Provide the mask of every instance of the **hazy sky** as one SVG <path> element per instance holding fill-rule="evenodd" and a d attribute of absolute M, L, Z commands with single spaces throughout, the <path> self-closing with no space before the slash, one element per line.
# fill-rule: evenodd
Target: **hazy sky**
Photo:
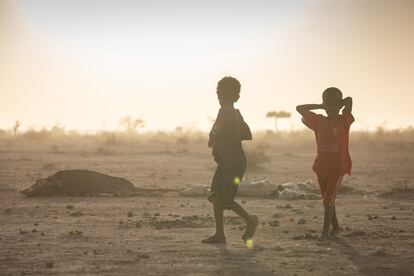
<path fill-rule="evenodd" d="M 384 124 L 391 128 L 414 125 L 414 1 L 389 0 L 299 1 L 154 1 L 96 0 L 0 0 L 0 128 L 9 128 L 17 118 L 26 126 L 48 126 L 59 123 L 69 128 L 88 129 L 116 128 L 120 118 L 125 116 L 140 117 L 146 121 L 149 129 L 172 129 L 179 125 L 205 128 L 209 126 L 207 116 L 215 117 L 219 106 L 215 95 L 216 83 L 222 76 L 230 75 L 238 78 L 243 86 L 238 106 L 253 129 L 273 128 L 273 121 L 265 118 L 266 111 L 277 110 L 294 111 L 297 104 L 320 102 L 322 90 L 335 85 L 354 98 L 355 128 L 365 129 Z M 302 128 L 299 117 L 295 113 L 291 120 L 282 123 L 284 128 Z"/>

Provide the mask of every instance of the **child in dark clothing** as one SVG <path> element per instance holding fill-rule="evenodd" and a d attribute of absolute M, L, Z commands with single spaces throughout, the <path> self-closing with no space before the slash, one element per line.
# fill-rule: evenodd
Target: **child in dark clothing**
<path fill-rule="evenodd" d="M 246 230 L 242 237 L 243 241 L 251 240 L 258 224 L 258 219 L 254 216 L 250 216 L 239 204 L 234 201 L 238 187 L 243 177 L 247 165 L 241 142 L 244 140 L 251 140 L 252 136 L 249 128 L 238 110 L 234 108 L 234 104 L 239 98 L 240 88 L 240 84 L 238 80 L 231 77 L 226 77 L 218 82 L 217 91 L 219 102 L 221 106 L 214 125 L 210 133 L 209 138 L 208 146 L 212 147 L 214 159 L 218 165 L 212 181 L 210 195 L 208 199 L 213 205 L 216 228 L 216 233 L 212 236 L 201 241 L 204 243 L 226 243 L 224 231 L 223 210 L 228 209 L 232 210 L 237 214 L 244 219 L 247 225 Z"/>

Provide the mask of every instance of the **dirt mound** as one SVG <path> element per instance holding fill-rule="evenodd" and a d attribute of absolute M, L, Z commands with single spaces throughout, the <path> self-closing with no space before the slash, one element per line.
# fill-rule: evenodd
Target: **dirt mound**
<path fill-rule="evenodd" d="M 19 191 L 29 197 L 44 196 L 103 196 L 107 195 L 120 196 L 133 196 L 145 194 L 146 195 L 157 195 L 164 192 L 176 191 L 169 189 L 153 189 L 137 188 L 129 181 L 123 178 L 106 175 L 98 172 L 86 170 L 62 170 L 46 178 L 38 179 L 35 184 L 21 191 Z"/>

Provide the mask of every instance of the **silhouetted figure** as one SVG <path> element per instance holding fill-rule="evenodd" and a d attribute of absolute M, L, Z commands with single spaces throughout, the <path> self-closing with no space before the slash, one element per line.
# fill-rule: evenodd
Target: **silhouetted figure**
<path fill-rule="evenodd" d="M 213 205 L 216 228 L 216 233 L 212 236 L 201 241 L 205 243 L 226 243 L 224 229 L 223 212 L 226 208 L 232 210 L 237 214 L 244 219 L 247 224 L 246 230 L 242 237 L 245 241 L 250 240 L 253 236 L 258 223 L 257 218 L 248 214 L 234 199 L 246 169 L 246 158 L 244 154 L 241 141 L 246 140 L 251 140 L 252 136 L 249 127 L 244 121 L 239 111 L 232 106 L 239 99 L 240 89 L 240 84 L 237 79 L 230 77 L 226 77 L 218 82 L 217 93 L 221 107 L 209 136 L 208 146 L 212 147 L 214 159 L 218 165 L 212 181 L 210 195 L 208 199 Z"/>
<path fill-rule="evenodd" d="M 342 100 L 342 92 L 337 88 L 332 87 L 325 90 L 322 96 L 323 100 L 323 104 L 311 104 L 299 105 L 295 108 L 303 116 L 302 121 L 306 126 L 314 131 L 317 145 L 317 155 L 313 165 L 313 170 L 316 172 L 323 201 L 324 207 L 324 221 L 322 233 L 320 239 L 324 240 L 330 237 L 336 236 L 340 230 L 335 208 L 335 200 L 337 191 L 345 174 L 351 174 L 351 169 L 352 165 L 349 150 L 349 133 L 350 127 L 354 120 L 352 113 L 352 98 L 348 97 Z M 327 116 L 316 114 L 310 111 L 316 109 L 325 109 Z M 330 224 L 332 224 L 332 232 L 328 235 Z M 344 107 L 341 114 L 338 112 Z"/>

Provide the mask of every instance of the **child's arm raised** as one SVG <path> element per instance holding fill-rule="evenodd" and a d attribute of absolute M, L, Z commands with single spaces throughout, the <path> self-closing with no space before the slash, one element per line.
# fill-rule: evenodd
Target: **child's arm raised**
<path fill-rule="evenodd" d="M 324 109 L 324 105 L 322 104 L 306 104 L 302 105 L 298 105 L 296 108 L 297 112 L 304 116 L 306 112 L 309 112 L 310 110 L 319 109 Z"/>
<path fill-rule="evenodd" d="M 352 108 L 353 102 L 351 97 L 347 97 L 342 100 L 342 101 L 344 108 L 342 112 L 345 113 L 352 113 Z"/>

